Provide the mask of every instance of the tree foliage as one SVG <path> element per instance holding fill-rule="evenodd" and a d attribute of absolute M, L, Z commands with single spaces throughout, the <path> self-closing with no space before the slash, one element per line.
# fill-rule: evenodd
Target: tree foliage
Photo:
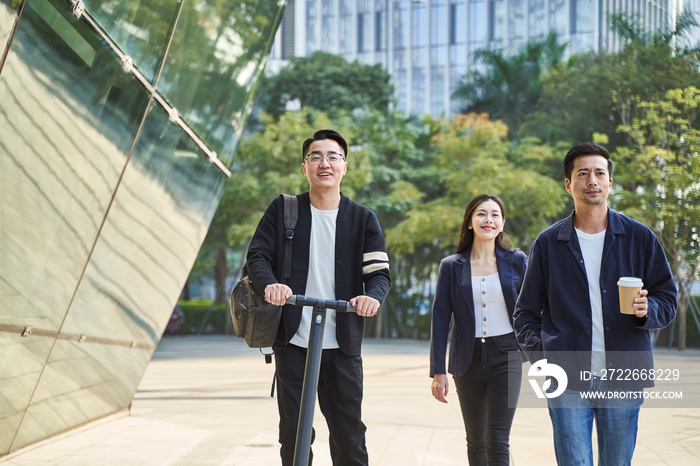
<path fill-rule="evenodd" d="M 530 141 L 522 146 L 512 146 L 507 139 L 507 128 L 502 122 L 492 121 L 484 114 L 466 114 L 447 122 L 439 122 L 432 140 L 432 148 L 435 152 L 433 167 L 437 175 L 440 196 L 428 200 L 409 209 L 404 220 L 388 232 L 387 241 L 393 252 L 398 255 L 413 253 L 417 248 L 432 245 L 443 255 L 452 252 L 460 233 L 465 208 L 472 198 L 481 193 L 497 194 L 502 198 L 506 207 L 506 230 L 511 237 L 515 246 L 527 249 L 534 236 L 560 214 L 564 207 L 563 188 L 554 180 L 536 170 L 543 165 L 547 165 L 553 158 L 553 152 Z"/>
<path fill-rule="evenodd" d="M 541 77 L 542 93 L 534 112 L 526 116 L 519 135 L 535 136 L 546 142 L 567 141 L 573 144 L 591 139 L 594 132 L 606 134 L 613 147 L 630 143 L 625 134 L 616 132 L 620 124 L 629 125 L 637 115 L 639 102 L 661 100 L 669 89 L 700 86 L 697 55 L 690 53 L 679 53 L 678 39 L 686 36 L 695 23 L 691 15 L 685 12 L 674 26 L 661 29 L 655 33 L 646 32 L 635 17 L 617 14 L 611 16 L 611 26 L 625 43 L 622 51 L 615 53 L 601 52 L 576 55 L 552 68 Z"/>
<path fill-rule="evenodd" d="M 697 31 L 698 23 L 691 10 L 686 9 L 677 16 L 674 22 L 669 22 L 654 30 L 649 30 L 641 19 L 639 14 L 631 14 L 619 12 L 611 14 L 609 18 L 611 30 L 629 45 L 647 47 L 667 47 L 671 49 L 674 55 L 685 55 L 692 54 L 698 51 L 698 45 L 693 43 L 692 34 Z"/>
<path fill-rule="evenodd" d="M 621 125 L 619 130 L 628 135 L 632 142 L 631 146 L 618 148 L 615 155 L 619 167 L 616 176 L 621 188 L 614 197 L 616 204 L 627 213 L 648 225 L 655 231 L 668 256 L 676 282 L 682 286 L 696 279 L 700 266 L 700 131 L 698 127 L 700 111 L 700 91 L 694 87 L 667 91 L 665 100 L 654 102 L 639 102 L 641 117 L 634 119 L 630 125 Z M 679 313 L 681 324 L 680 346 L 685 347 L 685 314 L 687 309 L 686 288 L 680 286 Z"/>
<path fill-rule="evenodd" d="M 523 49 L 509 57 L 503 49 L 479 49 L 474 54 L 474 61 L 481 65 L 470 72 L 461 80 L 454 92 L 453 96 L 464 103 L 463 112 L 487 113 L 494 119 L 499 119 L 504 121 L 512 134 L 516 134 L 525 115 L 534 111 L 542 92 L 541 75 L 561 61 L 567 45 L 558 43 L 556 34 L 552 32 L 543 40 L 529 40 Z"/>
<path fill-rule="evenodd" d="M 615 177 L 622 188 L 616 197 L 617 204 L 639 218 L 655 230 L 668 254 L 677 279 L 686 279 L 688 272 L 697 271 L 700 260 L 699 234 L 700 224 L 700 131 L 697 126 L 700 109 L 700 91 L 694 87 L 668 91 L 664 100 L 657 102 L 641 102 L 642 116 L 630 125 L 623 125 L 618 129 L 628 135 L 633 142 L 634 146 L 617 148 L 616 155 L 619 167 Z"/>
<path fill-rule="evenodd" d="M 332 109 L 351 111 L 358 109 L 373 109 L 386 110 L 393 95 L 393 87 L 390 81 L 390 75 L 379 65 L 364 65 L 357 62 L 348 62 L 343 58 L 320 50 L 307 57 L 294 57 L 290 59 L 290 64 L 275 75 L 267 78 L 262 83 L 258 98 L 259 105 L 266 112 L 277 118 L 284 113 L 288 104 L 297 101 L 300 108 L 309 107 L 328 112 Z"/>

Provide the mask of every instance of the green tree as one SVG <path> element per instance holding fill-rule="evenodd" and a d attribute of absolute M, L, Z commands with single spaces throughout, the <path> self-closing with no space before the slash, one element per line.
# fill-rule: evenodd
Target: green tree
<path fill-rule="evenodd" d="M 546 142 L 567 141 L 571 144 L 589 140 L 594 131 L 613 135 L 619 122 L 615 120 L 612 110 L 611 90 L 615 88 L 616 82 L 622 79 L 622 73 L 614 55 L 603 52 L 573 56 L 566 62 L 560 64 L 541 77 L 542 93 L 537 106 L 534 111 L 526 116 L 520 130 L 520 135 L 535 137 Z"/>
<path fill-rule="evenodd" d="M 267 78 L 263 81 L 258 97 L 258 103 L 264 111 L 276 117 L 283 115 L 289 102 L 298 101 L 300 108 L 309 107 L 328 112 L 332 109 L 351 111 L 358 109 L 373 109 L 386 110 L 392 98 L 394 90 L 390 80 L 390 75 L 379 65 L 363 65 L 356 61 L 351 63 L 339 56 L 324 52 L 318 51 L 307 57 L 292 57 L 289 64 L 276 75 Z"/>
<path fill-rule="evenodd" d="M 407 211 L 424 200 L 438 195 L 439 187 L 437 173 L 432 167 L 433 152 L 429 149 L 431 129 L 430 125 L 413 117 L 405 118 L 400 113 L 391 113 L 388 119 L 382 111 L 364 112 L 358 121 L 360 132 L 356 137 L 369 157 L 371 174 L 370 181 L 356 191 L 356 199 L 376 212 L 383 228 L 386 232 L 403 220 Z M 427 337 L 429 333 L 429 322 L 426 318 L 425 296 L 429 296 L 430 273 L 435 257 L 426 249 L 414 251 L 410 254 L 397 255 L 389 246 L 388 251 L 390 258 L 393 283 L 382 312 L 368 322 L 370 333 L 377 337 L 397 336 L 402 337 Z"/>
<path fill-rule="evenodd" d="M 693 34 L 698 26 L 698 22 L 690 10 L 686 9 L 677 16 L 674 21 L 670 21 L 655 30 L 649 30 L 638 14 L 630 14 L 619 12 L 609 15 L 610 29 L 629 45 L 663 47 L 668 47 L 672 50 L 674 55 L 689 55 L 698 52 L 698 44 L 693 42 Z"/>
<path fill-rule="evenodd" d="M 474 54 L 474 61 L 482 65 L 467 74 L 458 84 L 452 96 L 464 103 L 463 113 L 472 112 L 489 114 L 491 118 L 503 120 L 509 128 L 511 136 L 517 134 L 521 123 L 526 114 L 533 112 L 542 93 L 542 87 L 539 77 L 562 60 L 567 46 L 557 42 L 557 35 L 552 31 L 544 40 L 530 40 L 520 52 L 508 57 L 502 49 L 479 49 Z"/>
<path fill-rule="evenodd" d="M 612 197 L 615 205 L 629 215 L 650 226 L 658 236 L 667 254 L 675 280 L 679 284 L 686 284 L 696 278 L 700 267 L 700 138 L 699 120 L 700 110 L 700 91 L 694 87 L 668 91 L 663 101 L 639 102 L 640 117 L 634 119 L 630 125 L 621 125 L 619 131 L 627 135 L 633 143 L 632 147 L 619 147 L 613 157 L 617 162 L 615 172 L 616 184 L 621 187 Z M 684 286 L 680 286 L 678 315 L 680 326 L 679 349 L 685 349 L 685 335 L 689 297 Z"/>
<path fill-rule="evenodd" d="M 521 134 L 535 136 L 546 142 L 565 141 L 576 143 L 591 139 L 594 132 L 606 134 L 612 147 L 631 143 L 625 135 L 616 131 L 620 124 L 629 125 L 636 116 L 639 101 L 661 100 L 669 89 L 700 85 L 697 56 L 689 52 L 691 47 L 678 47 L 678 43 L 688 43 L 682 40 L 695 25 L 691 15 L 684 13 L 672 27 L 661 28 L 655 33 L 647 32 L 634 17 L 620 14 L 612 15 L 610 20 L 612 28 L 625 43 L 623 49 L 618 53 L 601 52 L 576 55 L 552 68 L 541 77 L 542 93 L 535 112 L 528 115 L 521 129 Z"/>
<path fill-rule="evenodd" d="M 499 195 L 506 205 L 506 229 L 515 246 L 528 248 L 534 236 L 549 225 L 564 209 L 564 194 L 562 186 L 553 179 L 536 171 L 540 166 L 549 164 L 554 157 L 550 149 L 535 144 L 534 139 L 521 146 L 512 146 L 507 140 L 507 127 L 501 122 L 493 122 L 484 114 L 467 114 L 442 123 L 433 138 L 433 148 L 436 152 L 434 166 L 438 173 L 440 196 L 415 205 L 407 213 L 407 217 L 388 233 L 388 243 L 396 254 L 411 253 L 421 246 L 435 245 L 439 253 L 443 255 L 452 251 L 458 238 L 466 206 L 471 199 L 481 193 L 491 193 Z"/>

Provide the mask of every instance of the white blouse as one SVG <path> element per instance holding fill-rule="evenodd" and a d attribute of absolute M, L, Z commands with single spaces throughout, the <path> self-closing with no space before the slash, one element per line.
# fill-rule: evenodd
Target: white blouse
<path fill-rule="evenodd" d="M 475 338 L 484 338 L 511 333 L 513 329 L 508 313 L 499 278 L 499 274 L 496 273 L 488 276 L 472 276 L 472 285 L 475 315 Z"/>

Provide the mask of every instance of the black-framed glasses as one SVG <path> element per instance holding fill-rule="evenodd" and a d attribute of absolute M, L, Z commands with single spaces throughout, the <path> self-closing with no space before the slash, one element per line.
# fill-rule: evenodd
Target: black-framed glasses
<path fill-rule="evenodd" d="M 325 157 L 329 164 L 336 164 L 340 163 L 344 161 L 344 157 L 342 154 L 335 152 L 329 152 L 325 155 L 319 152 L 310 152 L 306 157 L 306 159 L 310 164 L 315 165 L 320 164 L 324 157 Z"/>

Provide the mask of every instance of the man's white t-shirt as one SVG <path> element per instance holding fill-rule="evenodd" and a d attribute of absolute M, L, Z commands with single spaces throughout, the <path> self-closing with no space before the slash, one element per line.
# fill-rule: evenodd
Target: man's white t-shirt
<path fill-rule="evenodd" d="M 336 222 L 338 209 L 330 210 L 320 210 L 310 206 L 312 214 L 309 259 L 309 266 L 305 296 L 327 300 L 335 300 L 335 248 Z M 304 306 L 301 321 L 297 332 L 289 342 L 300 347 L 308 348 L 313 309 L 309 306 Z M 339 348 L 336 336 L 336 310 L 327 309 L 323 345 L 323 349 L 332 349 Z"/>
<path fill-rule="evenodd" d="M 584 264 L 589 286 L 589 294 L 591 303 L 592 319 L 591 372 L 595 375 L 600 375 L 600 371 L 606 367 L 605 358 L 605 344 L 601 289 L 600 286 L 600 273 L 602 262 L 602 257 L 606 230 L 593 234 L 589 234 L 576 229 L 577 234 L 584 260 Z"/>

